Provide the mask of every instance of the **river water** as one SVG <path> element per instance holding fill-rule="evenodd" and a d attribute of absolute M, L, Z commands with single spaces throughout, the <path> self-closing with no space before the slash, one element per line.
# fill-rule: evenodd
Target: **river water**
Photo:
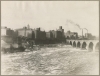
<path fill-rule="evenodd" d="M 32 51 L 20 52 L 8 54 L 1 54 L 1 74 L 4 75 L 99 75 L 99 52 L 90 52 L 86 50 L 82 50 L 77 48 L 73 48 L 72 46 L 63 44 L 53 44 L 55 45 L 51 45 L 39 46 L 33 50 Z"/>

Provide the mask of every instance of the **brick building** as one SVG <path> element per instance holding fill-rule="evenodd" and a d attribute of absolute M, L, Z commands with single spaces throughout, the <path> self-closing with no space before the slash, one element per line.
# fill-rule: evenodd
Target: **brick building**
<path fill-rule="evenodd" d="M 40 38 L 41 40 L 45 40 L 46 38 L 46 32 L 45 31 L 41 31 L 40 34 Z"/>
<path fill-rule="evenodd" d="M 6 27 L 1 27 L 1 40 L 6 41 L 4 42 L 11 43 L 15 41 L 13 39 L 15 38 L 14 31 L 14 30 L 11 29 Z"/>
<path fill-rule="evenodd" d="M 76 32 L 67 31 L 67 33 L 65 33 L 65 37 L 68 39 L 77 39 L 78 37 L 78 33 Z"/>
<path fill-rule="evenodd" d="M 59 26 L 59 30 L 58 28 L 55 32 L 55 38 L 61 40 L 64 38 L 64 29 L 62 29 L 62 26 Z"/>
<path fill-rule="evenodd" d="M 34 34 L 33 36 L 33 29 L 30 29 L 28 24 L 28 27 L 24 27 L 19 29 L 16 29 L 16 31 L 18 35 L 18 36 L 30 38 L 33 38 Z"/>
<path fill-rule="evenodd" d="M 52 37 L 51 36 L 51 32 L 49 31 L 50 32 L 46 32 L 46 37 L 47 39 L 51 39 Z"/>
<path fill-rule="evenodd" d="M 14 30 L 11 29 L 6 27 L 1 27 L 1 36 L 12 36 L 12 38 L 14 34 Z"/>
<path fill-rule="evenodd" d="M 51 39 L 54 40 L 55 38 L 55 30 L 50 30 L 51 34 Z"/>
<path fill-rule="evenodd" d="M 38 40 L 40 39 L 40 31 L 41 33 L 40 28 L 38 28 L 34 30 L 35 39 Z"/>
<path fill-rule="evenodd" d="M 90 33 L 86 33 L 85 36 L 85 38 L 90 39 L 95 39 L 97 38 Z"/>

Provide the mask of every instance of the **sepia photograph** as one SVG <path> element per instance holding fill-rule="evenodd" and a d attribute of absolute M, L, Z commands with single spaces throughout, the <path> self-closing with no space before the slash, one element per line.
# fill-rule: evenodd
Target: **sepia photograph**
<path fill-rule="evenodd" d="M 99 1 L 74 1 L 68 0 L 70 1 L 65 0 L 67 1 L 1 1 L 1 75 L 99 75 Z"/>

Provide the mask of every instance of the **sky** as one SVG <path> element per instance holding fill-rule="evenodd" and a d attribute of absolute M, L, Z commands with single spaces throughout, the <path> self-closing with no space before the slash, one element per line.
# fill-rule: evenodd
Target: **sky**
<path fill-rule="evenodd" d="M 78 32 L 79 36 L 80 35 L 82 34 L 82 30 L 78 28 L 86 28 L 86 30 L 84 29 L 83 32 L 84 34 L 87 33 L 87 31 L 87 29 L 89 34 L 90 33 L 92 33 L 92 35 L 99 36 L 99 1 L 1 1 L 1 26 L 7 26 L 9 28 L 16 29 L 21 28 L 28 25 L 29 24 L 31 28 L 36 28 L 40 27 L 42 31 L 43 30 L 47 31 L 51 30 L 55 30 L 59 28 L 61 25 L 65 32 L 69 31 L 69 30 L 73 32 Z"/>

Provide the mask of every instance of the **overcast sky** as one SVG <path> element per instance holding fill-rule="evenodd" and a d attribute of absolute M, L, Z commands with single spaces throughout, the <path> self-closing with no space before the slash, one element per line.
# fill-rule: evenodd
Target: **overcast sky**
<path fill-rule="evenodd" d="M 69 30 L 77 32 L 80 34 L 81 34 L 81 30 L 76 26 L 77 23 L 80 27 L 81 28 L 87 28 L 89 33 L 92 33 L 94 35 L 99 36 L 99 2 L 97 1 L 1 1 L 1 26 L 5 26 L 9 27 L 13 29 L 22 28 L 23 26 L 27 26 L 29 24 L 31 28 L 35 28 L 40 27 L 43 29 L 41 30 L 46 30 L 46 31 L 54 29 L 55 30 L 59 28 L 59 26 L 61 26 L 63 27 L 65 32 Z M 86 30 L 84 30 L 84 33 L 86 33 Z"/>

